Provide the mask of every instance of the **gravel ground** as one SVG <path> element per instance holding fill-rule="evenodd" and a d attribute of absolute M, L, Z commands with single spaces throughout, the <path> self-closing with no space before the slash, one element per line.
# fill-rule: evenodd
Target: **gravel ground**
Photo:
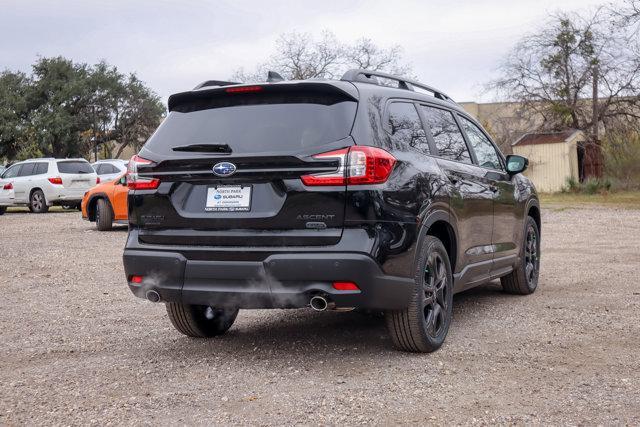
<path fill-rule="evenodd" d="M 208 341 L 185 338 L 171 328 L 163 307 L 133 297 L 125 285 L 121 257 L 127 229 L 99 233 L 76 212 L 46 214 L 8 213 L 0 218 L 0 344 L 0 424 L 289 424 L 388 423 L 481 424 L 492 423 L 615 424 L 640 424 L 640 291 L 637 275 L 640 259 L 640 210 L 582 207 L 544 211 L 542 272 L 538 292 L 528 297 L 509 296 L 494 283 L 454 297 L 454 320 L 445 345 L 434 354 L 405 354 L 393 350 L 382 319 L 355 313 L 315 313 L 310 310 L 242 311 L 228 335 Z"/>

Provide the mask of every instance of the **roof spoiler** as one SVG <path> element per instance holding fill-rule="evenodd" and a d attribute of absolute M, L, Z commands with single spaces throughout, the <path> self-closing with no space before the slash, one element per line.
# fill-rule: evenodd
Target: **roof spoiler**
<path fill-rule="evenodd" d="M 210 85 L 202 86 L 196 90 L 178 93 L 171 95 L 168 100 L 168 110 L 172 111 L 182 104 L 195 102 L 198 103 L 208 103 L 212 98 L 225 97 L 234 97 L 235 100 L 241 97 L 252 95 L 267 95 L 305 92 L 311 94 L 325 94 L 343 97 L 354 101 L 358 101 L 358 91 L 352 84 L 346 85 L 336 81 L 327 80 L 325 81 L 294 81 L 278 83 L 249 84 L 245 85 L 235 84 L 232 89 L 232 84 L 218 85 Z M 234 89 L 243 87 L 252 89 L 246 92 Z"/>

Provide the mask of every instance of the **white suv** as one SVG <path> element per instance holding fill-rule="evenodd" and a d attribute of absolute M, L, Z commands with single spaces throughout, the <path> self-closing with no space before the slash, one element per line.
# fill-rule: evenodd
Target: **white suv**
<path fill-rule="evenodd" d="M 124 174 L 127 170 L 128 161 L 120 159 L 107 159 L 103 160 L 100 160 L 92 164 L 102 183 L 103 182 L 111 181 L 119 177 Z"/>
<path fill-rule="evenodd" d="M 85 159 L 63 159 L 43 158 L 41 159 L 31 159 L 16 163 L 3 172 L 0 178 L 0 214 L 4 213 L 7 206 L 27 205 L 33 213 L 45 213 L 51 205 L 79 206 L 84 193 L 99 182 L 96 172 Z"/>

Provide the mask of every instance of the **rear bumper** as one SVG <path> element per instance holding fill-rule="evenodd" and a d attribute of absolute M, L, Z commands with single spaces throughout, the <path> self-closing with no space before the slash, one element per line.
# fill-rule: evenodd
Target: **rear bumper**
<path fill-rule="evenodd" d="M 129 283 L 130 290 L 137 296 L 143 299 L 148 291 L 154 290 L 160 294 L 162 300 L 190 304 L 248 308 L 298 308 L 307 306 L 311 297 L 318 294 L 325 296 L 338 307 L 350 307 L 374 309 L 400 309 L 406 307 L 412 294 L 414 285 L 412 279 L 385 275 L 375 261 L 366 254 L 345 252 L 272 253 L 257 261 L 201 260 L 189 259 L 179 252 L 126 249 L 123 256 L 125 272 L 128 280 L 133 275 L 143 276 L 142 284 Z M 349 281 L 357 284 L 361 291 L 339 291 L 332 288 L 333 281 Z"/>

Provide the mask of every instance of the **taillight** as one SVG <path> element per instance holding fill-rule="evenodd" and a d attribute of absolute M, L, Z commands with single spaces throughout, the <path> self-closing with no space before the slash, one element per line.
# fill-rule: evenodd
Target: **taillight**
<path fill-rule="evenodd" d="M 158 187 L 160 183 L 159 179 L 153 178 L 141 178 L 138 173 L 138 167 L 141 165 L 150 165 L 154 163 L 135 154 L 129 161 L 127 172 L 127 185 L 129 189 L 136 190 L 146 190 L 159 188 Z"/>
<path fill-rule="evenodd" d="M 96 180 L 96 186 L 98 183 L 99 185 L 101 181 L 100 177 L 97 177 Z"/>
<path fill-rule="evenodd" d="M 143 276 L 137 275 L 131 275 L 129 281 L 132 283 L 138 284 L 142 283 L 143 279 Z"/>
<path fill-rule="evenodd" d="M 312 186 L 325 186 L 344 185 L 346 184 L 345 175 L 345 163 L 349 150 L 349 148 L 342 149 L 318 154 L 312 157 L 316 159 L 330 160 L 334 159 L 338 161 L 338 166 L 336 170 L 332 172 L 301 176 L 301 179 L 305 185 Z"/>
<path fill-rule="evenodd" d="M 13 185 L 12 182 L 10 182 L 6 184 L 3 186 L 4 191 L 5 190 L 11 190 L 13 189 Z"/>
<path fill-rule="evenodd" d="M 320 154 L 312 156 L 317 159 L 329 159 L 336 158 L 339 162 L 338 168 L 334 172 L 305 175 L 301 177 L 304 184 L 310 186 L 356 185 L 377 184 L 386 182 L 390 175 L 397 160 L 391 154 L 384 150 L 379 148 L 366 146 L 352 146 L 352 147 Z"/>
<path fill-rule="evenodd" d="M 62 178 L 58 177 L 54 177 L 52 178 L 48 178 L 48 181 L 52 184 L 59 185 L 63 185 Z"/>

